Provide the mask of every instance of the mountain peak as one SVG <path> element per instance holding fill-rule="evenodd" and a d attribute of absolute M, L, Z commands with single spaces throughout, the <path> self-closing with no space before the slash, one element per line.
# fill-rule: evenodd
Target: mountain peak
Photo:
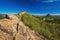
<path fill-rule="evenodd" d="M 47 15 L 48 17 L 51 16 L 49 12 Z"/>
<path fill-rule="evenodd" d="M 17 14 L 20 15 L 20 16 L 24 14 L 27 14 L 27 12 L 21 12 Z"/>

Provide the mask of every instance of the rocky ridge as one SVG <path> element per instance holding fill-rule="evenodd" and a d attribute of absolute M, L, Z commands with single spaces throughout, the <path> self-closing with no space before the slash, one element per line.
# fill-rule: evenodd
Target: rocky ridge
<path fill-rule="evenodd" d="M 22 19 L 20 19 L 16 16 L 12 14 L 7 14 L 5 19 L 0 20 L 0 40 L 43 40 L 43 36 L 38 36 L 33 32 L 31 32 L 33 31 L 20 20 Z M 20 16 L 26 13 L 27 12 L 22 12 L 18 14 L 20 15 Z"/>

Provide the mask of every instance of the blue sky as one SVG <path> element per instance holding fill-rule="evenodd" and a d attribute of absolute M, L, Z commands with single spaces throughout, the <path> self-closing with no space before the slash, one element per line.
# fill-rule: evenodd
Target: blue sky
<path fill-rule="evenodd" d="M 0 0 L 0 13 L 7 14 L 7 13 L 11 13 L 15 14 L 20 12 L 25 11 L 31 14 L 36 14 L 34 15 L 39 14 L 45 14 L 49 13 L 54 14 L 60 14 L 60 0 Z"/>

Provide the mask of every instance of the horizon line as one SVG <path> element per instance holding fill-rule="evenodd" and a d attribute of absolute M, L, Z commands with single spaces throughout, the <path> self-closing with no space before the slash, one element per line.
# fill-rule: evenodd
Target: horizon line
<path fill-rule="evenodd" d="M 43 16 L 48 14 L 53 15 L 60 15 L 60 13 L 33 13 L 27 12 L 28 14 L 35 15 L 40 16 L 38 15 Z M 18 14 L 20 12 L 0 12 L 0 14 Z"/>

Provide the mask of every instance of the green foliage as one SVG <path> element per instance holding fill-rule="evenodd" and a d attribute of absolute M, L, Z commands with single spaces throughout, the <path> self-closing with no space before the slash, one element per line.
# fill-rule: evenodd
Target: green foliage
<path fill-rule="evenodd" d="M 22 21 L 27 25 L 33 30 L 37 30 L 38 27 L 41 26 L 37 23 L 36 23 L 35 19 L 34 21 L 35 18 L 27 14 L 23 14 L 25 15 L 22 15 Z M 37 27 L 37 28 L 36 28 L 36 27 Z"/>
<path fill-rule="evenodd" d="M 0 15 L 0 19 L 3 19 L 4 17 L 1 13 Z"/>
<path fill-rule="evenodd" d="M 60 18 L 56 18 L 52 16 L 50 17 L 50 16 L 49 17 L 44 17 L 41 19 L 41 17 L 38 19 L 43 20 L 41 24 L 43 24 L 44 25 L 43 28 L 47 29 L 45 30 L 44 34 L 45 33 L 45 34 L 49 39 L 51 39 L 51 40 L 60 40 L 60 35 L 59 35 L 60 34 Z M 46 18 L 53 19 L 53 20 L 49 20 Z M 47 35 L 46 35 L 46 32 L 49 32 L 49 33 L 47 33 Z M 44 21 L 43 19 L 45 19 Z M 48 31 L 46 31 L 46 30 L 48 30 Z M 41 33 L 41 32 L 40 32 Z M 42 34 L 43 35 L 43 34 Z M 49 34 L 49 35 L 48 35 Z"/>
<path fill-rule="evenodd" d="M 30 29 L 34 30 L 34 31 L 37 31 L 40 35 L 43 35 L 45 38 L 47 38 L 48 40 L 60 40 L 60 23 L 57 22 L 56 24 L 56 21 L 60 20 L 58 19 L 58 20 L 53 17 L 52 16 L 50 17 L 50 14 L 49 17 L 46 17 L 45 16 L 43 17 L 44 16 L 40 17 L 40 16 L 33 16 L 28 14 L 23 14 L 21 17 L 20 16 L 17 17 L 21 18 L 21 20 L 23 21 L 25 25 L 29 26 Z M 50 19 L 53 19 L 53 20 L 50 20 Z M 56 20 L 55 22 L 54 20 Z M 50 19 L 49 18 L 50 18 Z M 43 20 L 44 19 L 44 20 Z M 49 20 L 48 19 L 49 19 Z"/>

